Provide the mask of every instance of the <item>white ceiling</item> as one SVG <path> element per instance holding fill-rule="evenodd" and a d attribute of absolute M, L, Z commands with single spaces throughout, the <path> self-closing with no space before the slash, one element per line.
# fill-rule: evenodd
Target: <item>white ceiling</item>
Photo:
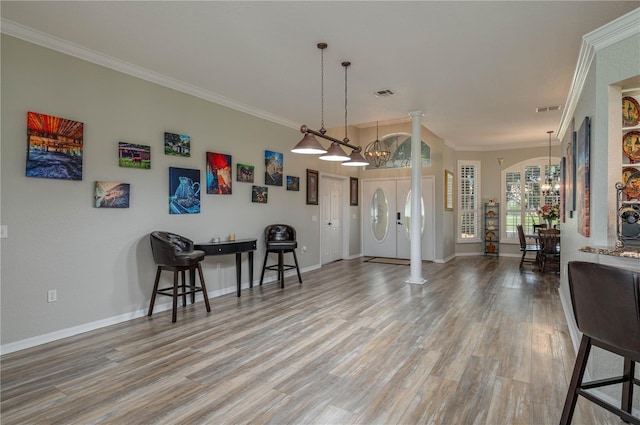
<path fill-rule="evenodd" d="M 361 126 L 406 119 L 408 111 L 421 110 L 425 114 L 422 123 L 456 149 L 491 149 L 546 145 L 549 130 L 556 130 L 563 110 L 536 114 L 536 106 L 565 105 L 582 41 L 582 36 L 640 6 L 640 1 L 521 1 L 499 2 L 418 1 L 256 2 L 231 1 L 167 2 L 162 1 L 86 2 L 15 2 L 3 0 L 0 7 L 4 32 L 53 45 L 62 50 L 173 86 L 291 127 L 306 124 L 317 130 L 320 126 L 320 53 L 315 44 L 325 41 L 329 45 L 324 54 L 325 128 L 339 127 L 344 124 L 344 60 L 352 61 L 348 71 L 348 123 Z M 386 87 L 397 94 L 388 98 L 375 98 L 370 92 Z"/>

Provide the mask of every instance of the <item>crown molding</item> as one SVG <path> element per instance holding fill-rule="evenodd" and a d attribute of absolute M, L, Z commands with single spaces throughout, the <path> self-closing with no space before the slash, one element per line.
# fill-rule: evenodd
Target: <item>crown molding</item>
<path fill-rule="evenodd" d="M 573 116 L 591 65 L 597 51 L 610 46 L 616 43 L 632 36 L 640 33 L 640 7 L 626 14 L 583 36 L 583 39 L 581 48 L 568 95 L 558 129 L 556 133 L 559 139 L 563 139 Z"/>
<path fill-rule="evenodd" d="M 6 19 L 0 19 L 0 32 L 7 35 L 74 57 L 132 76 L 187 94 L 284 126 L 291 128 L 298 129 L 300 124 L 262 110 L 254 108 L 215 93 L 170 77 L 149 70 L 78 45 Z"/>

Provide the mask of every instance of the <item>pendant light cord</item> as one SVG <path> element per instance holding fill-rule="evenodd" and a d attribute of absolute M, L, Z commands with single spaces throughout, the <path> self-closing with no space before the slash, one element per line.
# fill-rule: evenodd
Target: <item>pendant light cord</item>
<path fill-rule="evenodd" d="M 324 53 L 324 48 L 321 48 L 321 126 L 319 131 L 320 131 L 323 135 L 326 131 L 324 127 L 324 59 L 323 61 Z"/>
<path fill-rule="evenodd" d="M 347 69 L 350 64 L 349 62 L 343 62 L 342 65 L 344 66 L 345 70 L 345 135 L 344 142 L 348 143 L 349 141 L 348 137 L 347 136 L 348 131 L 347 128 Z"/>

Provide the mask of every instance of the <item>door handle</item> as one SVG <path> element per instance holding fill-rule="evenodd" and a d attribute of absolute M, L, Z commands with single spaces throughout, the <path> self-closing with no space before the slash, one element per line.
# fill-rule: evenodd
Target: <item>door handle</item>
<path fill-rule="evenodd" d="M 401 220 L 401 212 L 397 212 L 397 220 Z"/>
<path fill-rule="evenodd" d="M 330 222 L 328 223 L 329 227 L 332 223 Z"/>

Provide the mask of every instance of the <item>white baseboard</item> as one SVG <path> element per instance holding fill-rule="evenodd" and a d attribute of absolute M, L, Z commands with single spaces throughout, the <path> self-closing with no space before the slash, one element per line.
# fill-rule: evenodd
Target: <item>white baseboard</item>
<path fill-rule="evenodd" d="M 41 335 L 10 343 L 0 345 L 0 355 L 7 354 L 41 345 L 87 332 L 146 316 L 148 311 L 148 307 L 139 306 L 141 307 L 131 312 L 83 324 Z M 232 293 L 235 293 L 237 289 L 236 285 L 208 292 L 209 299 L 215 298 Z M 165 303 L 156 303 L 154 307 L 154 313 L 165 311 L 172 309 L 172 303 L 170 301 Z M 314 270 L 320 268 L 319 264 L 300 269 L 301 273 Z M 272 276 L 264 279 L 263 284 L 277 281 L 277 276 Z M 296 275 L 296 270 L 291 270 L 285 273 L 285 277 Z M 196 303 L 203 300 L 202 294 L 196 294 Z M 241 285 L 241 289 L 249 289 L 249 283 L 247 282 Z M 259 279 L 254 279 L 254 286 L 259 285 Z"/>

